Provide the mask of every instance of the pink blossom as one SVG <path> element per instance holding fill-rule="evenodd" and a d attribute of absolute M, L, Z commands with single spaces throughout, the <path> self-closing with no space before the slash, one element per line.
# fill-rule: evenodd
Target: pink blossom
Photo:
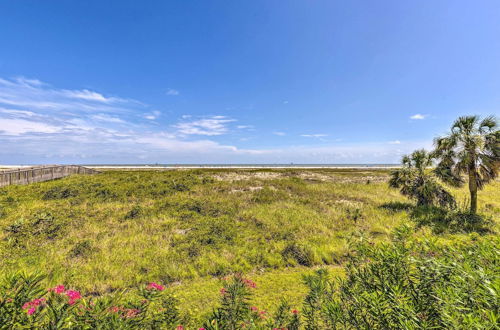
<path fill-rule="evenodd" d="M 243 281 L 247 287 L 252 288 L 256 288 L 256 283 L 249 279 L 243 279 Z"/>
<path fill-rule="evenodd" d="M 110 309 L 110 310 L 112 313 L 116 313 L 120 311 L 120 307 L 116 306 L 112 306 Z"/>
<path fill-rule="evenodd" d="M 72 290 L 68 290 L 67 292 L 66 290 L 66 294 L 69 298 L 69 304 L 72 305 L 77 301 L 75 300 L 81 299 L 81 294 L 77 291 Z"/>
<path fill-rule="evenodd" d="M 294 309 L 291 311 L 293 314 L 297 314 L 300 312 L 298 310 Z"/>
<path fill-rule="evenodd" d="M 250 309 L 252 310 L 250 311 L 257 312 L 258 310 L 258 308 L 254 306 L 253 305 Z"/>
<path fill-rule="evenodd" d="M 176 330 L 184 330 L 184 327 L 182 325 L 178 325 L 176 328 Z"/>
<path fill-rule="evenodd" d="M 163 291 L 165 288 L 161 285 L 154 282 L 151 282 L 147 287 L 147 289 L 155 289 L 159 291 Z"/>
<path fill-rule="evenodd" d="M 140 310 L 138 309 L 127 309 L 126 308 L 124 317 L 127 318 L 132 318 L 136 316 L 140 313 Z"/>
<path fill-rule="evenodd" d="M 31 315 L 35 312 L 38 307 L 39 306 L 46 301 L 44 298 L 38 298 L 40 299 L 35 299 L 29 302 L 26 302 L 22 307 L 22 309 L 26 309 L 28 314 Z"/>
<path fill-rule="evenodd" d="M 227 291 L 225 288 L 221 288 L 220 291 L 221 294 L 224 295 L 228 292 Z"/>
<path fill-rule="evenodd" d="M 57 285 L 57 286 L 53 288 L 49 288 L 48 291 L 52 291 L 58 294 L 60 294 L 64 293 L 65 289 L 65 286 L 63 285 Z"/>

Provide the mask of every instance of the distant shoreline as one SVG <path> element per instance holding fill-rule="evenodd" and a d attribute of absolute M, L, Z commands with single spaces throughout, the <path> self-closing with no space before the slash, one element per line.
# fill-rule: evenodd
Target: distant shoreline
<path fill-rule="evenodd" d="M 399 168 L 401 165 L 393 164 L 189 164 L 169 165 L 165 164 L 159 165 L 153 165 L 119 164 L 115 165 L 103 164 L 81 164 L 83 166 L 94 169 L 141 169 L 145 170 L 164 169 L 388 169 Z M 6 169 L 27 168 L 40 165 L 0 165 L 0 169 Z"/>

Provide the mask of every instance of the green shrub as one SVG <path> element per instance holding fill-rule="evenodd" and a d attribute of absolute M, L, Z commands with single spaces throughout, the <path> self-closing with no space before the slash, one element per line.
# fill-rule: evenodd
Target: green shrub
<path fill-rule="evenodd" d="M 37 212 L 29 218 L 21 218 L 4 228 L 4 231 L 7 235 L 8 242 L 15 246 L 22 246 L 29 240 L 34 241 L 37 245 L 42 244 L 46 239 L 51 240 L 59 236 L 64 226 L 49 212 Z"/>
<path fill-rule="evenodd" d="M 498 262 L 498 243 L 484 242 L 449 248 L 437 248 L 429 242 L 416 242 L 408 240 L 409 228 L 405 227 L 396 232 L 392 243 L 377 246 L 364 242 L 357 245 L 355 254 L 346 266 L 347 277 L 332 281 L 325 270 L 320 270 L 315 275 L 304 278 L 310 292 L 306 298 L 303 312 L 307 329 L 327 328 L 408 329 L 446 328 L 450 329 L 495 328 L 499 321 L 498 279 L 500 274 Z"/>
<path fill-rule="evenodd" d="M 75 197 L 79 195 L 79 191 L 70 187 L 54 186 L 56 187 L 51 188 L 45 192 L 42 196 L 42 200 L 66 199 L 71 197 Z"/>

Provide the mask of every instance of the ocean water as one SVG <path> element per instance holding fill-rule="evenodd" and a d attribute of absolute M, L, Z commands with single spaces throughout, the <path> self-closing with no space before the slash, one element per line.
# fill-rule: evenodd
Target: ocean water
<path fill-rule="evenodd" d="M 150 167 L 159 168 L 392 168 L 400 166 L 399 164 L 298 164 L 291 163 L 287 164 L 80 164 L 83 166 L 93 167 L 120 168 L 152 168 Z"/>

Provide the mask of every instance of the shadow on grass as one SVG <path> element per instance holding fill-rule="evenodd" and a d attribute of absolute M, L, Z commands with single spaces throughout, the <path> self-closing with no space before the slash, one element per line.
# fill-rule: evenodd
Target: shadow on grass
<path fill-rule="evenodd" d="M 435 234 L 446 233 L 467 233 L 476 232 L 480 234 L 485 234 L 491 232 L 492 219 L 479 214 L 473 214 L 459 210 L 452 210 L 436 207 L 421 207 L 414 207 L 410 214 L 410 218 L 415 221 L 418 227 L 429 226 Z"/>
<path fill-rule="evenodd" d="M 479 234 L 484 234 L 491 233 L 491 227 L 493 223 L 492 219 L 479 214 L 472 214 L 467 211 L 456 209 L 452 210 L 444 208 L 432 206 L 417 206 L 411 203 L 397 202 L 391 202 L 380 205 L 379 207 L 394 213 L 403 211 L 407 211 L 411 220 L 415 222 L 418 228 L 426 226 L 431 228 L 435 234 L 450 233 L 468 233 L 475 232 Z"/>
<path fill-rule="evenodd" d="M 401 202 L 390 202 L 380 205 L 380 208 L 390 211 L 394 213 L 402 211 L 408 211 L 412 210 L 415 206 L 415 205 L 411 203 Z"/>

